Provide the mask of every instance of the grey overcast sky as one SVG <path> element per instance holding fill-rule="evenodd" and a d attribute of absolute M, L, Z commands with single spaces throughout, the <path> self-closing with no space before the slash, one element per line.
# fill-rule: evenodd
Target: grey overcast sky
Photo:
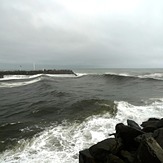
<path fill-rule="evenodd" d="M 78 0 L 0 0 L 0 68 L 12 67 L 14 65 L 23 65 L 36 63 L 37 64 L 57 66 L 78 67 L 88 67 L 111 68 L 121 67 L 124 68 L 156 68 L 163 67 L 163 0 Z"/>

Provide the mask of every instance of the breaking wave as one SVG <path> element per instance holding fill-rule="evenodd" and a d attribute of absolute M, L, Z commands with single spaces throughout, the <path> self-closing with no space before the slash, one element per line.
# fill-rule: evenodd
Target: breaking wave
<path fill-rule="evenodd" d="M 138 124 L 152 116 L 158 118 L 163 118 L 163 111 L 162 113 L 163 106 L 163 99 L 149 99 L 149 104 L 145 104 L 141 106 L 136 106 L 124 101 L 117 101 L 113 102 L 117 105 L 117 111 L 116 115 L 112 116 L 109 112 L 101 113 L 97 115 L 93 115 L 88 117 L 82 122 L 74 121 L 75 122 L 64 121 L 60 124 L 51 124 L 51 126 L 46 128 L 41 132 L 35 135 L 30 139 L 20 139 L 15 147 L 11 149 L 7 150 L 0 154 L 0 163 L 16 163 L 20 162 L 27 163 L 38 163 L 43 162 L 54 163 L 52 162 L 59 163 L 78 163 L 78 153 L 79 151 L 89 147 L 93 144 L 106 138 L 108 138 L 108 134 L 113 133 L 115 128 L 115 125 L 120 122 L 125 123 L 127 119 L 135 120 Z M 21 131 L 24 132 L 24 130 Z"/>
<path fill-rule="evenodd" d="M 16 82 L 12 80 L 13 81 L 7 81 L 3 82 L 5 81 L 1 82 L 0 83 L 0 87 L 2 87 L 6 88 L 7 86 L 7 88 L 18 87 L 27 85 L 35 83 L 41 80 L 41 78 L 37 77 L 39 78 L 32 79 L 34 80 L 30 80 L 16 81 Z"/>
<path fill-rule="evenodd" d="M 5 75 L 3 79 L 2 77 L 0 80 L 0 87 L 17 87 L 26 85 L 30 84 L 46 79 L 50 80 L 54 78 L 83 78 L 87 77 L 94 78 L 106 78 L 114 80 L 121 80 L 119 81 L 126 80 L 126 81 L 133 80 L 146 80 L 151 81 L 153 80 L 158 81 L 162 81 L 163 79 L 163 73 L 147 73 L 143 74 L 117 73 L 108 72 L 108 73 L 99 74 L 95 73 L 76 73 L 77 77 L 73 74 L 46 74 L 28 75 Z"/>

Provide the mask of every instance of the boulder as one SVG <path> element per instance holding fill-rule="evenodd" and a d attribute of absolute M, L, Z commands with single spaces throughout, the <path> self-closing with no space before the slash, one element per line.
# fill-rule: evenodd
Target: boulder
<path fill-rule="evenodd" d="M 161 119 L 155 118 L 149 118 L 148 121 L 159 121 Z"/>
<path fill-rule="evenodd" d="M 162 128 L 163 126 L 163 118 L 159 120 L 157 124 L 157 128 Z"/>
<path fill-rule="evenodd" d="M 110 153 L 117 153 L 119 149 L 117 148 L 119 148 L 117 143 L 115 139 L 116 138 L 110 138 L 106 139 L 94 145 L 89 148 L 90 154 L 96 159 L 94 160 L 100 161 L 98 160 L 106 161 L 107 159 L 107 155 Z"/>
<path fill-rule="evenodd" d="M 111 135 L 116 137 L 114 138 L 109 138 L 102 141 L 92 146 L 88 149 L 79 152 L 79 163 L 163 163 L 163 126 L 162 128 L 163 123 L 163 119 L 161 119 L 151 118 L 146 121 L 142 123 L 143 129 L 145 131 L 142 131 L 138 124 L 135 122 L 131 120 L 127 120 L 128 126 L 121 123 L 117 124 L 115 128 L 117 132 Z"/>
<path fill-rule="evenodd" d="M 161 128 L 156 130 L 155 130 L 152 136 L 153 136 L 159 145 L 163 148 L 163 128 Z"/>
<path fill-rule="evenodd" d="M 117 156 L 112 154 L 110 154 L 107 156 L 107 160 L 106 163 L 126 163 L 124 161 Z"/>
<path fill-rule="evenodd" d="M 129 126 L 124 125 L 123 123 L 120 123 L 116 125 L 116 137 L 119 138 L 119 136 L 122 140 L 122 142 L 127 150 L 133 150 L 137 148 L 139 144 L 139 142 L 135 141 L 135 138 L 140 135 L 144 133 L 145 132 L 143 132 L 140 130 L 138 130 Z"/>
<path fill-rule="evenodd" d="M 98 163 L 94 161 L 96 160 L 91 156 L 91 155 L 88 149 L 86 149 L 84 150 L 79 152 L 79 163 Z"/>
<path fill-rule="evenodd" d="M 140 126 L 134 121 L 132 120 L 127 119 L 127 122 L 128 126 L 129 126 L 136 129 L 141 130 Z"/>
<path fill-rule="evenodd" d="M 153 137 L 148 134 L 144 134 L 143 138 L 140 145 L 138 149 L 137 156 L 134 163 L 163 163 L 163 151 L 159 144 L 157 142 Z"/>
<path fill-rule="evenodd" d="M 153 137 L 153 133 L 147 133 L 140 135 L 135 138 L 135 141 L 139 142 L 140 144 L 142 140 L 144 136 L 144 135 L 148 136 L 146 135 L 151 136 Z"/>
<path fill-rule="evenodd" d="M 128 151 L 122 150 L 121 150 L 120 154 L 124 161 L 128 163 L 133 163 L 135 158 L 135 153 L 132 152 L 132 153 Z"/>
<path fill-rule="evenodd" d="M 145 132 L 152 132 L 158 128 L 158 123 L 160 120 L 155 118 L 151 118 L 141 124 L 141 126 L 144 128 L 142 130 Z"/>

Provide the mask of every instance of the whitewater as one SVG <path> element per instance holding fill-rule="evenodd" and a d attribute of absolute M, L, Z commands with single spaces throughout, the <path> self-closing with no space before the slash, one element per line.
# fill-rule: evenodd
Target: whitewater
<path fill-rule="evenodd" d="M 113 70 L 108 69 L 102 70 L 75 70 L 77 76 L 67 75 L 43 75 L 41 74 L 33 76 L 7 76 L 0 80 L 0 158 L 0 162 L 5 163 L 38 163 L 42 162 L 51 163 L 78 163 L 79 151 L 89 147 L 94 144 L 106 138 L 111 134 L 115 132 L 115 124 L 122 123 L 126 124 L 127 118 L 136 121 L 139 125 L 144 121 L 151 117 L 159 118 L 163 118 L 163 80 L 163 69 L 146 70 L 142 69 L 136 70 L 127 69 Z"/>

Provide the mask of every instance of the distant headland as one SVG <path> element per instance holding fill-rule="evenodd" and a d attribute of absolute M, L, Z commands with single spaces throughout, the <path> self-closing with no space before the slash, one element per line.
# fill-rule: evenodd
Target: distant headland
<path fill-rule="evenodd" d="M 48 70 L 44 69 L 45 70 L 32 70 L 28 71 L 24 70 L 7 71 L 0 71 L 0 78 L 3 78 L 5 74 L 6 75 L 30 75 L 45 74 L 72 74 L 76 76 L 76 74 L 71 70 L 66 70 L 68 69 L 64 70 L 49 69 Z"/>

